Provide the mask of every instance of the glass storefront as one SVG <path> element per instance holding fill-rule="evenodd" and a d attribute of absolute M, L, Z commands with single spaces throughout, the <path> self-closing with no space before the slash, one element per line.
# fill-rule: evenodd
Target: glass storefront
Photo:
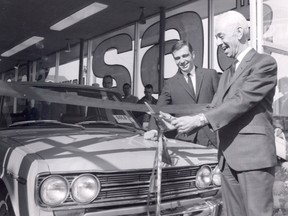
<path fill-rule="evenodd" d="M 274 115 L 279 116 L 288 116 L 288 74 L 287 70 L 288 66 L 288 24 L 287 26 L 288 20 L 288 6 L 286 0 L 267 0 L 263 2 L 263 40 L 264 52 L 265 52 L 271 55 L 276 59 L 278 67 L 278 83 L 275 95 L 274 110 Z"/>

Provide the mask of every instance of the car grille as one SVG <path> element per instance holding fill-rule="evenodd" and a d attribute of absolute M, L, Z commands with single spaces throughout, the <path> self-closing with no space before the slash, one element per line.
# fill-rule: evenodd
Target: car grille
<path fill-rule="evenodd" d="M 148 197 L 150 177 L 152 172 L 151 170 L 144 170 L 140 171 L 118 172 L 90 173 L 97 177 L 101 183 L 101 191 L 95 200 L 84 206 L 95 207 L 109 207 L 118 205 L 129 205 L 142 204 L 147 202 Z M 165 201 L 181 199 L 186 197 L 193 198 L 207 196 L 216 194 L 219 188 L 213 185 L 203 190 L 196 189 L 195 182 L 196 174 L 200 167 L 190 167 L 164 168 L 162 171 L 161 198 L 162 202 Z M 70 206 L 79 205 L 69 196 L 65 202 L 60 206 Z M 77 174 L 67 174 L 63 175 L 68 181 L 70 185 L 74 178 L 83 173 Z M 156 195 L 152 192 L 150 195 L 151 204 L 155 203 Z M 38 176 L 38 188 L 39 188 L 41 181 L 49 175 Z M 215 168 L 216 164 L 208 165 L 213 169 Z M 45 207 L 44 205 L 40 203 L 41 207 Z"/>

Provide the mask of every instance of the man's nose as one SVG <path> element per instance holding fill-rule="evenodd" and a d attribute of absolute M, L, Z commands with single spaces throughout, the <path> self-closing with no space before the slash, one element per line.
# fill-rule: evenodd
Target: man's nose
<path fill-rule="evenodd" d="M 216 44 L 217 46 L 222 45 L 223 41 L 219 38 L 216 38 Z"/>
<path fill-rule="evenodd" d="M 184 63 L 185 61 L 185 59 L 184 58 L 180 58 L 179 61 L 180 63 Z"/>

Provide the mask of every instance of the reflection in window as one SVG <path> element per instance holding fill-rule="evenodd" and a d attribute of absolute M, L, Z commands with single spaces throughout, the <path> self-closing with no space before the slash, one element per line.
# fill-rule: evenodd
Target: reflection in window
<path fill-rule="evenodd" d="M 0 98 L 2 101 L 2 107 L 0 107 L 0 129 L 6 128 L 14 124 L 24 127 L 29 125 L 32 126 L 39 127 L 39 125 L 47 127 L 49 126 L 49 121 L 63 123 L 76 124 L 80 122 L 103 121 L 108 122 L 109 127 L 116 127 L 112 125 L 119 124 L 129 126 L 138 126 L 131 113 L 127 111 L 118 109 L 103 108 L 95 106 L 92 107 L 84 105 L 73 105 L 62 101 L 62 103 L 54 103 L 44 100 L 44 98 L 40 100 L 24 99 L 18 98 L 15 104 L 14 98 L 7 96 Z M 111 101 L 121 101 L 121 95 L 113 92 L 107 92 L 102 89 L 96 89 L 92 88 L 86 89 L 72 88 L 73 85 L 67 86 L 53 88 L 45 87 L 48 93 L 54 94 L 56 92 L 64 98 L 67 96 L 80 96 L 92 101 L 97 99 Z M 63 124 L 58 124 L 58 127 L 63 127 Z M 95 127 L 94 123 L 88 127 Z M 55 126 L 55 124 L 51 124 L 50 126 Z"/>
<path fill-rule="evenodd" d="M 277 115 L 284 116 L 288 116 L 288 77 L 282 77 L 278 82 L 278 88 L 280 97 L 275 100 L 274 105 L 274 114 Z"/>
<path fill-rule="evenodd" d="M 288 8 L 287 1 L 285 0 L 266 0 L 263 4 L 263 39 L 264 51 L 269 54 L 275 58 L 277 62 L 278 72 L 278 82 L 274 99 L 273 110 L 273 114 L 279 116 L 288 116 L 288 78 L 287 74 L 288 62 L 288 44 L 287 40 L 288 36 L 288 16 L 287 12 Z"/>

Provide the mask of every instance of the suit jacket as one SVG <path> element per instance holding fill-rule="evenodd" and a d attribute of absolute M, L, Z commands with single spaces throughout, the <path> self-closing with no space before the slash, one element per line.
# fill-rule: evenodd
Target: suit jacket
<path fill-rule="evenodd" d="M 215 70 L 210 69 L 206 69 L 195 67 L 196 83 L 196 91 L 194 96 L 183 74 L 179 71 L 172 77 L 165 81 L 165 84 L 162 90 L 161 94 L 158 99 L 157 106 L 164 106 L 170 104 L 176 105 L 179 104 L 197 104 L 195 103 L 204 104 L 212 103 L 211 102 L 215 93 L 217 89 L 219 80 L 219 76 Z M 216 145 L 216 135 L 210 131 L 208 127 L 205 127 L 196 133 L 192 134 L 187 137 L 182 136 L 178 137 L 179 139 L 194 142 L 195 137 L 197 134 L 197 140 L 199 140 L 199 143 L 203 145 L 208 145 L 209 141 Z M 155 119 L 151 118 L 149 126 L 149 129 L 157 129 Z M 173 134 L 176 135 L 176 133 Z"/>
<path fill-rule="evenodd" d="M 274 93 L 277 80 L 277 66 L 276 62 L 271 56 L 257 53 L 253 48 L 246 55 L 240 63 L 234 75 L 230 79 L 230 70 L 224 71 L 220 80 L 218 89 L 211 104 L 212 108 L 205 113 L 205 115 L 211 126 L 218 133 L 218 152 L 219 166 L 221 170 L 225 158 L 230 167 L 237 171 L 241 171 L 265 168 L 274 166 L 276 163 L 276 156 L 274 132 L 272 121 L 272 106 Z"/>

